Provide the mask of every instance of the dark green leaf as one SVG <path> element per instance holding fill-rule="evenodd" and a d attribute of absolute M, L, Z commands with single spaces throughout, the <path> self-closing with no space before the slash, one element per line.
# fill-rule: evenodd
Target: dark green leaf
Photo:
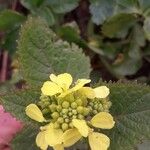
<path fill-rule="evenodd" d="M 55 24 L 55 19 L 54 15 L 50 9 L 51 8 L 46 7 L 42 7 L 36 11 L 35 14 L 37 16 L 39 16 L 43 18 L 47 21 L 48 25 L 51 26 Z"/>
<path fill-rule="evenodd" d="M 1 12 L 0 13 L 0 31 L 10 30 L 11 29 L 20 25 L 25 19 L 25 17 L 19 13 L 15 11 L 11 10 L 5 10 Z"/>
<path fill-rule="evenodd" d="M 137 144 L 141 142 L 141 140 L 145 139 L 150 140 L 150 125 L 149 127 L 150 121 L 150 88 L 149 86 L 139 85 L 135 83 L 111 83 L 106 85 L 109 86 L 111 94 L 110 95 L 110 99 L 112 102 L 111 112 L 115 117 L 115 123 L 116 121 L 115 127 L 110 131 L 109 129 L 108 133 L 110 134 L 111 140 L 111 144 L 110 149 L 113 150 L 131 150 L 135 148 Z"/>
<path fill-rule="evenodd" d="M 42 4 L 44 0 L 20 0 L 21 4 L 28 9 L 33 10 L 37 8 Z"/>
<path fill-rule="evenodd" d="M 39 93 L 41 92 L 34 90 L 36 91 L 32 90 L 23 90 L 25 91 L 12 92 L 8 94 L 2 95 L 0 98 L 0 102 L 4 107 L 6 110 L 7 111 L 11 113 L 15 116 L 22 121 L 27 121 L 27 123 L 34 122 L 30 119 L 29 119 L 25 113 L 25 110 L 26 106 L 30 104 L 30 103 L 34 103 L 39 100 L 39 95 L 40 97 Z"/>
<path fill-rule="evenodd" d="M 46 4 L 52 8 L 55 13 L 65 13 L 70 11 L 76 8 L 78 5 L 79 0 L 62 0 L 64 1 L 60 0 L 46 0 Z"/>
<path fill-rule="evenodd" d="M 146 18 L 144 22 L 144 27 L 143 27 L 148 40 L 150 40 L 150 17 L 146 17 Z"/>
<path fill-rule="evenodd" d="M 88 78 L 90 71 L 90 66 L 89 59 L 83 54 L 81 49 L 80 49 L 75 45 L 74 44 L 70 45 L 68 43 L 61 40 L 57 38 L 55 34 L 51 31 L 46 23 L 42 20 L 38 18 L 33 19 L 29 18 L 25 25 L 22 27 L 21 31 L 21 35 L 19 40 L 18 53 L 19 53 L 22 70 L 24 77 L 28 82 L 30 85 L 35 86 L 41 86 L 45 80 L 48 80 L 49 78 L 50 73 L 55 73 L 57 74 L 66 72 L 71 73 L 75 80 L 79 78 Z"/>
<path fill-rule="evenodd" d="M 132 27 L 136 22 L 136 18 L 131 14 L 118 14 L 114 16 L 109 19 L 103 24 L 102 28 L 102 32 L 107 36 L 112 38 L 113 37 L 120 37 L 122 38 L 126 36 L 130 27 Z"/>

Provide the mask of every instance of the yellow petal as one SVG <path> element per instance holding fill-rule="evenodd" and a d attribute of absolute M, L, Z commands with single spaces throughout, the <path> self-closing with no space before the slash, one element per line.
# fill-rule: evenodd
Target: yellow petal
<path fill-rule="evenodd" d="M 105 86 L 102 86 L 98 87 L 94 89 L 95 95 L 95 97 L 100 98 L 106 98 L 109 94 L 110 93 L 109 88 L 108 88 Z"/>
<path fill-rule="evenodd" d="M 73 119 L 72 122 L 73 126 L 78 129 L 79 133 L 84 137 L 87 137 L 89 132 L 89 130 L 85 120 Z"/>
<path fill-rule="evenodd" d="M 92 118 L 91 120 L 91 124 L 95 127 L 105 129 L 111 129 L 114 125 L 115 123 L 113 119 L 112 115 L 106 112 L 101 112 L 99 113 Z"/>
<path fill-rule="evenodd" d="M 64 132 L 64 134 L 62 136 L 63 143 L 64 147 L 69 147 L 76 143 L 82 136 L 81 135 L 76 128 L 72 128 L 74 129 L 70 129 Z"/>
<path fill-rule="evenodd" d="M 50 79 L 54 82 L 59 86 L 65 90 L 69 89 L 69 88 L 72 83 L 72 79 L 73 80 L 71 75 L 67 73 L 62 73 L 64 74 L 61 74 L 57 76 L 56 76 L 53 74 L 50 75 Z"/>
<path fill-rule="evenodd" d="M 63 131 L 59 129 L 54 129 L 54 128 L 52 125 L 48 127 L 46 131 L 46 140 L 49 146 L 54 146 L 58 144 L 61 144 L 62 142 L 62 137 Z"/>
<path fill-rule="evenodd" d="M 70 89 L 65 92 L 61 93 L 62 94 L 58 97 L 65 97 L 67 95 L 80 89 L 86 84 L 91 82 L 91 80 L 87 79 L 79 79 L 74 87 Z"/>
<path fill-rule="evenodd" d="M 52 96 L 58 93 L 61 93 L 62 91 L 61 86 L 60 88 L 57 84 L 50 81 L 46 81 L 43 85 L 41 89 L 41 90 L 43 94 L 48 96 Z"/>
<path fill-rule="evenodd" d="M 54 148 L 52 149 L 57 150 L 64 150 L 64 146 L 61 144 L 59 144 L 52 147 Z"/>
<path fill-rule="evenodd" d="M 36 142 L 37 146 L 41 148 L 43 150 L 47 150 L 48 146 L 48 145 L 45 139 L 45 131 L 40 131 L 42 132 L 39 132 L 36 138 Z"/>
<path fill-rule="evenodd" d="M 86 84 L 91 82 L 91 80 L 89 79 L 79 79 L 78 81 L 77 79 L 76 85 L 71 89 L 74 91 L 78 90 L 84 86 Z"/>
<path fill-rule="evenodd" d="M 44 122 L 45 121 L 45 117 L 44 119 L 43 115 L 41 111 L 37 106 L 38 105 L 32 104 L 31 104 L 27 106 L 25 112 L 26 110 L 26 114 L 32 119 L 39 122 Z"/>
<path fill-rule="evenodd" d="M 88 138 L 89 140 L 89 144 L 91 148 L 91 150 L 107 150 L 110 144 L 110 139 L 105 135 L 97 132 L 94 132 L 90 133 Z"/>
<path fill-rule="evenodd" d="M 87 98 L 91 99 L 95 98 L 95 93 L 93 89 L 89 87 L 83 87 L 78 91 L 80 92 L 86 96 Z"/>

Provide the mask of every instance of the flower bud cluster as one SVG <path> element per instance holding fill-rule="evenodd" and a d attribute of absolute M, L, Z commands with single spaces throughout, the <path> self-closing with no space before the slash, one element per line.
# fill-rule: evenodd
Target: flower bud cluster
<path fill-rule="evenodd" d="M 98 99 L 97 98 L 93 99 L 92 101 L 90 101 L 88 105 L 90 105 L 88 107 L 90 108 L 92 116 L 93 115 L 95 115 L 100 112 L 109 112 L 109 110 L 111 106 L 111 102 L 107 99 Z"/>
<path fill-rule="evenodd" d="M 64 131 L 70 128 L 73 128 L 72 121 L 74 119 L 85 119 L 98 113 L 103 111 L 108 112 L 111 105 L 111 102 L 106 99 L 85 99 L 85 97 L 80 96 L 75 93 L 73 93 L 68 95 L 63 98 L 59 98 L 54 96 L 53 97 L 43 96 L 43 94 L 40 98 L 40 102 L 39 100 L 38 105 L 40 107 L 45 118 L 52 121 L 54 123 L 54 127 L 57 128 L 61 129 Z"/>

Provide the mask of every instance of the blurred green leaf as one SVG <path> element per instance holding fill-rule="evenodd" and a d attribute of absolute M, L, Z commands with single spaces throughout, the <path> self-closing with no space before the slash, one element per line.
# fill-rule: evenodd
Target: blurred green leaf
<path fill-rule="evenodd" d="M 143 27 L 148 40 L 150 40 L 150 17 L 146 17 L 146 18 L 144 22 L 144 27 Z"/>
<path fill-rule="evenodd" d="M 107 36 L 111 38 L 114 37 L 118 37 L 122 38 L 126 36 L 130 27 L 131 27 L 136 23 L 136 19 L 135 16 L 134 16 L 131 14 L 127 14 L 121 13 L 123 14 L 118 14 L 112 17 L 107 20 L 106 21 L 103 25 L 102 28 L 102 32 Z"/>
<path fill-rule="evenodd" d="M 89 58 L 85 56 L 82 52 L 82 50 L 78 48 L 79 47 L 74 44 L 70 45 L 70 44 L 59 39 L 43 20 L 39 18 L 29 18 L 21 30 L 21 35 L 19 41 L 18 52 L 20 57 L 20 61 L 23 75 L 25 80 L 27 80 L 30 85 L 35 86 L 40 86 L 44 83 L 43 82 L 49 79 L 49 74 L 51 73 L 55 73 L 57 74 L 67 72 L 71 74 L 75 80 L 79 78 L 87 78 L 89 77 L 90 69 L 90 65 Z"/>
<path fill-rule="evenodd" d="M 94 23 L 98 25 L 103 23 L 106 19 L 113 15 L 114 8 L 115 4 L 115 0 L 90 0 L 90 11 L 92 15 L 92 19 Z"/>
<path fill-rule="evenodd" d="M 145 39 L 143 31 L 141 26 L 140 25 L 136 25 L 133 29 L 133 30 L 130 35 L 128 39 L 129 41 L 129 42 L 126 46 L 122 47 L 125 49 L 124 53 L 124 57 L 122 61 L 118 63 L 113 65 L 113 68 L 114 70 L 117 74 L 125 76 L 126 75 L 131 75 L 136 73 L 142 65 L 142 60 L 141 47 L 144 46 L 145 42 Z"/>
<path fill-rule="evenodd" d="M 62 38 L 70 43 L 72 43 L 72 42 L 77 44 L 81 47 L 83 48 L 87 47 L 86 44 L 86 43 L 80 36 L 77 32 L 75 28 L 68 26 L 61 26 L 63 27 L 59 27 L 57 31 L 59 36 L 62 37 Z"/>
<path fill-rule="evenodd" d="M 55 24 L 55 19 L 54 15 L 51 10 L 50 8 L 46 7 L 42 7 L 36 11 L 35 14 L 37 16 L 39 16 L 43 18 L 47 21 L 48 25 L 51 26 Z"/>
<path fill-rule="evenodd" d="M 10 55 L 14 54 L 14 53 L 16 50 L 17 42 L 16 42 L 18 38 L 18 32 L 19 34 L 18 27 L 17 29 L 13 29 L 13 30 L 7 32 L 4 39 L 4 44 L 2 45 L 3 49 L 8 50 L 10 54 Z"/>
<path fill-rule="evenodd" d="M 17 12 L 12 10 L 7 10 L 7 9 L 1 12 L 0 13 L 0 31 L 4 31 L 9 30 L 20 25 L 25 19 L 26 17 L 21 14 Z"/>
<path fill-rule="evenodd" d="M 44 1 L 45 0 L 20 0 L 21 4 L 28 9 L 33 10 L 39 7 Z"/>
<path fill-rule="evenodd" d="M 46 6 L 47 5 L 51 7 L 55 13 L 65 13 L 70 11 L 74 9 L 78 6 L 79 0 L 62 0 L 64 1 L 60 0 L 46 0 L 45 4 L 46 2 Z"/>

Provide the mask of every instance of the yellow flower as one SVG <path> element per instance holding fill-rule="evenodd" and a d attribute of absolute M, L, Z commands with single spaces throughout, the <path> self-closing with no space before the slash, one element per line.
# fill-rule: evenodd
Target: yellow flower
<path fill-rule="evenodd" d="M 92 80 L 86 79 L 80 79 L 78 80 L 73 88 L 69 89 L 72 83 L 72 79 L 73 80 L 71 75 L 67 73 L 63 73 L 65 74 L 61 74 L 57 76 L 53 74 L 50 75 L 50 80 L 52 81 L 48 81 L 44 82 L 43 86 L 42 86 L 41 90 L 44 95 L 51 96 L 58 94 L 60 94 L 60 97 L 63 97 L 70 93 L 78 90 L 83 87 L 83 86 L 91 81 Z"/>
<path fill-rule="evenodd" d="M 73 119 L 72 124 L 73 122 L 74 127 L 78 129 L 78 131 L 83 137 L 87 137 L 88 135 L 89 142 L 91 149 L 92 150 L 107 150 L 108 146 L 109 148 L 110 142 L 109 138 L 105 135 L 101 133 L 95 132 L 92 131 L 88 126 L 85 120 Z M 109 113 L 105 112 L 101 112 L 99 113 L 92 118 L 90 122 L 93 127 L 96 127 L 104 129 L 109 129 L 113 128 L 113 127 L 115 123 L 112 116 Z"/>

